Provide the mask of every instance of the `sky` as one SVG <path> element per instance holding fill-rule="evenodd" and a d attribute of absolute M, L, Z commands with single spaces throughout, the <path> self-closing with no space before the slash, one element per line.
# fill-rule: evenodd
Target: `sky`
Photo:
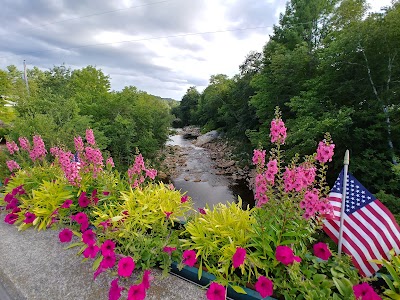
<path fill-rule="evenodd" d="M 132 85 L 151 94 L 166 98 L 181 99 L 189 87 L 196 86 L 200 92 L 207 86 L 211 75 L 225 74 L 231 77 L 239 72 L 239 66 L 250 51 L 261 51 L 272 32 L 272 26 L 278 23 L 279 15 L 285 8 L 286 0 L 98 0 L 94 1 L 80 0 L 2 0 L 0 12 L 0 70 L 13 63 L 22 71 L 24 59 L 29 69 L 35 66 L 43 70 L 64 64 L 72 69 L 78 69 L 91 65 L 101 69 L 105 74 L 110 76 L 112 90 L 120 90 L 127 86 Z M 373 11 L 378 11 L 380 7 L 390 4 L 390 0 L 369 0 Z"/>

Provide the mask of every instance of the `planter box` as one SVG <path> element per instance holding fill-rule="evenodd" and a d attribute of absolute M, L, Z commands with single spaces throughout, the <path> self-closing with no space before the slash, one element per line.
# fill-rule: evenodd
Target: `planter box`
<path fill-rule="evenodd" d="M 185 266 L 180 272 L 176 263 L 172 263 L 171 268 L 171 273 L 175 274 L 197 284 L 203 286 L 205 286 L 215 279 L 215 276 L 205 271 L 202 272 L 202 277 L 198 280 L 198 269 L 194 267 Z M 271 297 L 261 298 L 259 293 L 249 288 L 243 287 L 247 294 L 240 294 L 236 292 L 231 288 L 229 287 L 227 291 L 227 296 L 232 299 L 237 300 L 277 300 Z"/>

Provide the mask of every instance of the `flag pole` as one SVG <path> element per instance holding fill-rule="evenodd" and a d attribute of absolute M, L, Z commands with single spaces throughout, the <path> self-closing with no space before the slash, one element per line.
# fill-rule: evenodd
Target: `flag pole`
<path fill-rule="evenodd" d="M 339 228 L 338 249 L 338 254 L 340 257 L 342 250 L 343 228 L 344 221 L 345 207 L 346 194 L 347 182 L 347 178 L 349 162 L 349 150 L 346 150 L 344 158 L 344 167 L 343 182 L 343 186 L 341 202 L 340 226 Z"/>

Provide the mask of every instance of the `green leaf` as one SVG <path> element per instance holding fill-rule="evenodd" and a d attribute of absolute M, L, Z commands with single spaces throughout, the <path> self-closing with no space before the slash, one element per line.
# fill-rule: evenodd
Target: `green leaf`
<path fill-rule="evenodd" d="M 75 247 L 83 245 L 82 244 L 82 242 L 79 242 L 71 244 L 65 248 L 63 249 L 67 250 L 65 249 L 70 249 Z"/>
<path fill-rule="evenodd" d="M 111 222 L 115 222 L 120 220 L 124 218 L 123 216 L 116 216 L 111 218 Z"/>
<path fill-rule="evenodd" d="M 231 286 L 234 291 L 241 294 L 247 294 L 246 292 L 242 287 L 233 285 Z"/>
<path fill-rule="evenodd" d="M 101 254 L 94 262 L 92 268 L 93 271 L 97 270 L 103 258 L 103 257 Z"/>

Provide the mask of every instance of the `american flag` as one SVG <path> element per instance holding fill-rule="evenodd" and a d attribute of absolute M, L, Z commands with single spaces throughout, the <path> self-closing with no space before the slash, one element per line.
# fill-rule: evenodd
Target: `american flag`
<path fill-rule="evenodd" d="M 396 254 L 400 254 L 400 228 L 390 211 L 348 172 L 347 179 L 346 195 L 345 204 L 343 230 L 342 248 L 343 252 L 351 256 L 353 264 L 357 267 L 361 275 L 369 277 L 379 270 L 381 266 L 369 261 L 371 260 L 390 259 L 389 251 L 394 249 Z M 323 230 L 338 244 L 339 231 L 344 170 L 342 170 L 334 185 L 329 195 L 329 199 L 334 208 L 334 217 L 325 220 Z"/>

